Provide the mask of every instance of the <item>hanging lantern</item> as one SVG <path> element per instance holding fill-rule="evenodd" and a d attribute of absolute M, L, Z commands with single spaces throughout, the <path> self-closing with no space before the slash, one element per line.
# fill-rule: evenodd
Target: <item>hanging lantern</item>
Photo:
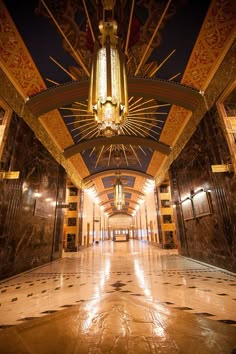
<path fill-rule="evenodd" d="M 124 195 L 123 186 L 121 181 L 118 177 L 114 186 L 114 204 L 117 210 L 121 210 L 122 208 L 125 204 L 125 199 Z"/>
<path fill-rule="evenodd" d="M 106 22 L 102 21 L 99 25 L 99 29 L 101 34 L 100 39 L 100 46 L 96 43 L 94 54 L 90 78 L 90 87 L 88 103 L 88 112 L 94 114 L 95 120 L 102 135 L 108 137 L 120 134 L 120 128 L 126 118 L 128 111 L 128 105 L 127 82 L 125 63 L 124 55 L 121 50 L 119 38 L 117 36 L 117 23 L 114 21 L 110 21 Z"/>

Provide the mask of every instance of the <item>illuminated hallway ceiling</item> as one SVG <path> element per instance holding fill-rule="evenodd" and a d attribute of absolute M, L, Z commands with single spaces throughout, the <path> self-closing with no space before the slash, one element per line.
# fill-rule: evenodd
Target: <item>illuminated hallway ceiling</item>
<path fill-rule="evenodd" d="M 93 44 L 89 21 L 96 37 L 102 7 L 100 1 L 45 1 L 51 15 L 40 1 L 22 2 L 15 0 L 0 1 L 3 25 L 1 29 L 2 47 L 1 65 L 26 103 L 23 111 L 23 115 L 33 114 L 35 121 L 31 126 L 36 131 L 41 126 L 45 131 L 45 136 L 40 135 L 41 140 L 47 146 L 54 143 L 62 157 L 55 156 L 64 165 L 73 171 L 73 181 L 79 185 L 82 179 L 92 186 L 101 194 L 108 189 L 104 203 L 109 201 L 110 186 L 104 186 L 104 178 L 108 177 L 111 185 L 114 181 L 115 171 L 118 166 L 126 181 L 134 179 L 133 194 L 127 196 L 133 203 L 138 199 L 136 192 L 142 193 L 142 189 L 146 179 L 161 176 L 166 172 L 160 170 L 176 155 L 175 148 L 180 149 L 181 144 L 176 144 L 182 137 L 183 129 L 200 106 L 204 105 L 203 92 L 207 87 L 230 45 L 235 22 L 232 13 L 233 1 L 224 1 L 220 4 L 215 1 L 196 2 L 192 1 L 116 1 L 114 13 L 118 23 L 118 33 L 127 56 L 128 86 L 130 113 L 121 135 L 110 138 L 104 138 L 99 135 L 95 125 L 87 115 L 87 105 L 89 78 Z M 216 45 L 213 39 L 218 33 L 222 33 Z M 10 40 L 4 28 L 10 28 Z M 82 66 L 78 59 L 77 52 L 82 60 Z M 65 41 L 60 31 L 66 36 Z M 72 45 L 70 49 L 66 40 Z M 55 23 L 59 24 L 60 32 Z"/>

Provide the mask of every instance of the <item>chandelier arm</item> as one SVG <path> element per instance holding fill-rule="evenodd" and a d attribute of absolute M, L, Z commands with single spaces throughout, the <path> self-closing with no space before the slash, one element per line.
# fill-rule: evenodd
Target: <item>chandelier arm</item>
<path fill-rule="evenodd" d="M 89 135 L 91 134 L 89 133 L 91 133 L 96 130 L 97 130 L 97 127 L 96 127 L 93 129 L 88 133 L 76 142 L 78 143 L 82 140 Z M 90 129 L 91 128 L 88 128 L 83 131 L 84 132 Z M 75 134 L 75 137 L 79 135 L 78 133 L 76 136 Z"/>
<path fill-rule="evenodd" d="M 132 123 L 139 132 L 142 131 L 140 132 L 144 131 L 141 129 L 145 129 L 145 131 L 147 131 L 146 135 L 144 136 L 148 136 L 151 137 L 155 140 L 157 140 L 157 138 L 151 134 L 150 135 L 150 131 L 151 131 L 156 134 L 159 135 L 160 135 L 160 134 L 156 132 L 151 129 L 145 127 L 141 124 L 138 124 Z M 139 128 L 140 125 L 143 128 Z M 141 136 L 141 133 L 140 134 Z"/>
<path fill-rule="evenodd" d="M 97 168 L 97 165 L 99 161 L 105 146 L 103 145 L 101 149 L 98 157 L 95 165 L 95 168 Z"/>
<path fill-rule="evenodd" d="M 154 76 L 158 70 L 162 67 L 165 62 L 175 53 L 176 49 L 174 49 L 159 65 L 151 72 L 149 76 L 150 78 Z"/>
<path fill-rule="evenodd" d="M 147 46 L 145 51 L 144 52 L 140 62 L 135 72 L 135 76 L 137 75 L 145 59 L 147 59 L 146 56 L 156 35 L 159 28 L 161 24 L 168 9 L 171 2 L 171 0 L 169 0 L 161 16 L 150 40 Z"/>
<path fill-rule="evenodd" d="M 133 134 L 132 130 L 128 129 L 130 128 L 126 127 L 123 125 L 121 128 L 122 134 L 123 132 L 123 128 L 128 134 L 129 135 L 132 135 Z M 136 135 L 134 131 L 134 135 L 138 136 L 137 135 L 137 133 Z M 131 132 L 131 134 L 130 134 L 130 130 Z"/>
<path fill-rule="evenodd" d="M 110 151 L 109 152 L 108 165 L 109 167 L 110 163 L 111 156 L 112 148 L 112 143 L 109 149 Z"/>
<path fill-rule="evenodd" d="M 152 119 L 150 120 L 155 120 L 156 124 L 157 122 L 161 123 L 164 123 L 164 120 L 159 120 L 154 117 L 150 118 L 146 117 L 148 118 L 143 117 L 142 119 L 142 117 L 132 116 L 128 116 L 127 119 L 128 121 L 133 120 L 137 121 L 146 122 L 146 121 Z"/>
<path fill-rule="evenodd" d="M 136 109 L 128 110 L 131 112 L 138 112 L 150 109 L 163 107 L 172 105 L 168 103 L 169 104 L 157 105 L 151 106 L 138 109 Z"/>
<path fill-rule="evenodd" d="M 139 163 L 139 164 L 142 168 L 142 165 L 134 149 L 133 148 L 131 144 L 130 147 L 132 150 L 136 158 Z"/>
<path fill-rule="evenodd" d="M 145 138 L 147 136 L 141 133 L 139 131 L 137 135 L 136 132 L 136 131 L 131 128 L 133 128 L 132 124 L 131 126 L 127 120 L 125 123 L 127 129 L 128 129 L 132 132 L 131 137 L 133 133 L 134 135 L 139 136 L 140 135 Z"/>
<path fill-rule="evenodd" d="M 143 124 L 153 127 L 154 126 L 159 129 L 161 129 L 160 127 L 156 126 L 153 124 L 147 122 L 148 119 L 145 119 L 141 120 L 141 123 L 141 124 L 138 125 L 143 126 Z M 129 118 L 128 116 L 128 121 L 132 122 L 130 123 L 134 122 L 138 124 L 138 122 L 141 119 L 138 119 L 138 121 L 137 120 L 133 118 Z M 144 122 L 144 123 L 143 123 L 142 124 L 142 120 Z M 151 121 L 151 118 L 150 119 Z"/>
<path fill-rule="evenodd" d="M 81 105 L 87 107 L 87 106 L 88 105 L 81 102 L 77 101 L 73 102 L 77 105 Z"/>
<path fill-rule="evenodd" d="M 81 111 L 82 109 L 81 108 L 77 108 L 65 107 L 60 107 L 58 108 L 64 110 L 77 111 Z M 83 105 L 86 107 L 87 107 L 87 105 Z M 87 110 L 86 111 L 87 113 Z M 92 117 L 92 114 L 91 115 Z"/>
<path fill-rule="evenodd" d="M 128 57 L 128 48 L 130 36 L 130 32 L 131 26 L 133 15 L 134 4 L 134 0 L 132 0 L 131 12 L 130 13 L 129 22 L 127 35 L 125 49 L 125 53 Z"/>
<path fill-rule="evenodd" d="M 148 102 L 157 101 L 155 99 L 151 99 L 146 101 L 145 101 L 140 104 L 136 106 L 132 109 L 129 109 L 129 111 L 133 111 L 133 109 L 137 108 L 144 105 L 150 103 Z"/>
<path fill-rule="evenodd" d="M 83 4 L 86 14 L 88 22 L 92 37 L 93 41 L 94 42 L 95 42 L 95 38 L 93 30 L 90 19 L 87 9 L 87 7 L 85 1 L 83 0 Z"/>
<path fill-rule="evenodd" d="M 57 82 L 48 78 L 46 78 L 46 81 L 50 82 L 58 86 L 59 85 L 61 84 Z"/>
<path fill-rule="evenodd" d="M 97 147 L 93 147 L 92 151 L 90 152 L 89 157 L 91 157 L 91 156 L 95 150 L 96 148 Z"/>
<path fill-rule="evenodd" d="M 144 98 L 142 97 L 141 97 L 138 99 L 129 106 L 129 109 L 135 105 L 135 104 L 139 102 Z"/>
<path fill-rule="evenodd" d="M 141 151 L 142 151 L 145 156 L 146 156 L 146 153 L 143 148 L 139 145 L 140 146 L 138 146 Z"/>
<path fill-rule="evenodd" d="M 67 70 L 57 61 L 51 56 L 48 57 L 60 68 L 69 76 L 70 76 L 71 79 L 76 81 L 77 79 L 76 77 Z"/>
<path fill-rule="evenodd" d="M 126 161 L 127 167 L 129 165 L 128 162 L 127 156 L 125 150 L 124 146 L 122 143 L 122 147 L 124 155 Z"/>
<path fill-rule="evenodd" d="M 90 74 L 88 70 L 85 66 L 83 62 L 78 54 L 64 33 L 61 29 L 58 23 L 51 12 L 48 7 L 44 1 L 45 0 L 41 0 L 41 2 L 47 11 L 57 28 L 61 34 L 72 51 L 74 55 L 78 62 L 81 66 L 89 78 Z"/>
<path fill-rule="evenodd" d="M 149 112 L 135 113 L 136 112 L 129 114 L 129 116 L 140 115 L 145 115 L 150 114 Z M 166 115 L 169 113 L 165 112 L 152 112 L 151 114 L 156 115 Z"/>
<path fill-rule="evenodd" d="M 139 135 L 143 136 L 141 137 L 145 137 L 148 135 L 143 134 L 142 128 L 141 130 L 139 127 L 136 127 L 135 124 L 132 124 L 128 122 L 126 122 L 126 126 L 127 124 L 130 128 L 130 125 L 133 129 L 134 127 L 135 126 L 135 128 Z"/>
<path fill-rule="evenodd" d="M 80 129 L 81 130 L 86 126 L 90 126 L 95 124 L 92 122 L 89 123 L 81 125 L 83 126 L 76 127 L 70 131 L 74 131 Z"/>
<path fill-rule="evenodd" d="M 92 119 L 88 119 L 80 120 L 81 119 L 77 120 L 73 121 L 74 122 L 66 123 L 67 126 L 72 125 L 78 123 L 92 121 L 94 121 L 93 117 Z"/>
<path fill-rule="evenodd" d="M 180 75 L 182 74 L 180 72 L 176 74 L 168 79 L 168 81 L 170 81 L 174 79 Z"/>

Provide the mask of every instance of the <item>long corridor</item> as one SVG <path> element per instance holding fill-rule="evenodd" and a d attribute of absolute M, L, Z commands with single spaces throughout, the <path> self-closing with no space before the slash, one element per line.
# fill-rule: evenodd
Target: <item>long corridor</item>
<path fill-rule="evenodd" d="M 106 241 L 76 253 L 65 253 L 63 258 L 0 283 L 0 353 L 35 353 L 39 354 L 82 353 L 127 353 L 131 354 L 158 353 L 187 353 L 191 354 L 226 353 L 235 353 L 236 343 L 236 279 L 234 274 L 178 255 L 176 250 L 162 250 L 139 241 L 131 240 L 127 242 L 118 242 Z"/>

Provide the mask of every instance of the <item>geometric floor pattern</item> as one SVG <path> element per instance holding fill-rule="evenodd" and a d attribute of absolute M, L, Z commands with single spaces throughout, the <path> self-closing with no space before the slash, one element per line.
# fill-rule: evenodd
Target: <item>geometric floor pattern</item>
<path fill-rule="evenodd" d="M 128 242 L 120 242 L 106 241 L 76 253 L 65 253 L 63 258 L 49 264 L 0 282 L 0 353 L 141 353 L 235 353 L 236 344 L 236 274 L 178 255 L 177 250 L 161 250 L 144 242 L 133 240 Z"/>

